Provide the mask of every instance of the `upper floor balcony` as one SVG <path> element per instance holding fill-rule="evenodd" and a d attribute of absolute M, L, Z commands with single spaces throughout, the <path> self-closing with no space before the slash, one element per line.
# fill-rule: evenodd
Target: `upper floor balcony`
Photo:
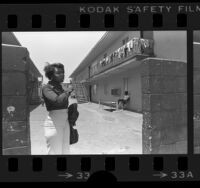
<path fill-rule="evenodd" d="M 134 38 L 130 40 L 125 44 L 110 54 L 103 58 L 95 64 L 92 65 L 90 71 L 90 78 L 102 72 L 125 62 L 133 58 L 137 57 L 139 58 L 140 57 L 141 59 L 146 57 L 153 56 L 153 40 L 140 38 Z"/>

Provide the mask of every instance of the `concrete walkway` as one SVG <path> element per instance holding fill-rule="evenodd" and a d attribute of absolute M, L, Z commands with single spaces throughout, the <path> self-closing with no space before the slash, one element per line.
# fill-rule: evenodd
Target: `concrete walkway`
<path fill-rule="evenodd" d="M 99 107 L 99 105 L 94 103 L 86 103 L 78 105 L 78 110 L 80 114 L 75 128 L 77 128 L 79 133 L 79 142 L 75 144 L 71 145 L 71 154 L 142 154 L 142 115 L 140 114 L 127 111 L 116 111 L 112 112 L 104 110 L 106 109 L 110 109 L 110 107 L 103 106 Z M 40 105 L 32 111 L 30 116 L 31 138 L 32 155 L 47 155 L 46 142 L 44 138 L 43 124 L 47 114 L 46 107 L 43 107 Z"/>

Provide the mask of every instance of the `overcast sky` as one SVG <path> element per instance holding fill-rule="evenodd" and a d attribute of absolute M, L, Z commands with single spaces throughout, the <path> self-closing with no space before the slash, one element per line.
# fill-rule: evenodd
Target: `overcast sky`
<path fill-rule="evenodd" d="M 99 32 L 93 31 L 89 32 L 13 32 L 23 47 L 27 47 L 31 58 L 38 69 L 44 78 L 45 83 L 48 81 L 44 75 L 43 69 L 46 62 L 52 63 L 59 62 L 63 63 L 65 67 L 65 82 L 69 82 L 68 78 L 71 74 L 90 51 L 103 35 L 106 32 Z"/>

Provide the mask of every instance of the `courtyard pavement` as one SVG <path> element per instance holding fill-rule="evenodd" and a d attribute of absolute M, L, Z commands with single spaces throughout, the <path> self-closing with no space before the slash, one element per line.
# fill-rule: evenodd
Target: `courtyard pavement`
<path fill-rule="evenodd" d="M 78 143 L 71 145 L 70 150 L 70 154 L 135 154 L 142 154 L 142 114 L 132 112 L 124 110 L 125 111 L 115 111 L 111 112 L 104 109 L 110 109 L 110 107 L 105 106 L 92 103 L 84 103 L 78 105 L 79 117 L 76 123 L 76 127 L 79 133 L 79 139 Z M 43 124 L 45 119 L 47 115 L 46 107 L 41 105 L 32 110 L 30 114 L 31 143 L 31 149 L 32 155 L 47 155 L 46 142 L 44 136 Z"/>

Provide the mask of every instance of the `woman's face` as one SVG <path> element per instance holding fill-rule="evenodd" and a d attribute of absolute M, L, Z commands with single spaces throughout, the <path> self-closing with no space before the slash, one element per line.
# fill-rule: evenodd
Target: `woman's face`
<path fill-rule="evenodd" d="M 52 79 L 55 81 L 60 83 L 64 81 L 64 70 L 60 68 L 55 68 L 54 70 L 54 74 Z"/>

